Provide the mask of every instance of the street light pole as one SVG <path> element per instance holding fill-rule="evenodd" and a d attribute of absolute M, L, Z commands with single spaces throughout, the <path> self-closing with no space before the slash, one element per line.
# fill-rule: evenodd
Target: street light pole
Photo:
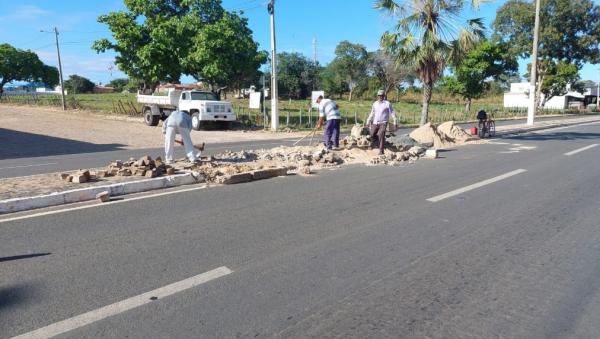
<path fill-rule="evenodd" d="M 268 10 L 270 15 L 271 37 L 271 65 L 272 69 L 271 90 L 271 131 L 277 131 L 279 123 L 278 100 L 278 95 L 277 72 L 276 46 L 275 27 L 275 0 L 270 0 L 268 6 Z"/>
<path fill-rule="evenodd" d="M 537 109 L 535 97 L 537 92 L 536 89 L 538 54 L 539 35 L 540 17 L 540 0 L 536 0 L 535 13 L 534 37 L 533 46 L 531 67 L 530 76 L 530 86 L 529 103 L 527 121 L 527 125 L 534 125 L 534 117 Z"/>

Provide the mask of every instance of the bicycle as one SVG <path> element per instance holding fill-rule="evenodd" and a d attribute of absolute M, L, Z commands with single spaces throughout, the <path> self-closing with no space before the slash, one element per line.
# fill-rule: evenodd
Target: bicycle
<path fill-rule="evenodd" d="M 496 132 L 495 127 L 495 122 L 493 119 L 493 114 L 488 114 L 485 119 L 479 119 L 478 130 L 478 134 L 480 138 L 485 138 L 486 133 L 489 137 L 494 137 Z"/>

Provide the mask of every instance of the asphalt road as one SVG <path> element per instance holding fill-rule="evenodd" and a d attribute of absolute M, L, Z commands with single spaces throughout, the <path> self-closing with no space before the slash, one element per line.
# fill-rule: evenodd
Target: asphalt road
<path fill-rule="evenodd" d="M 145 155 L 156 156 L 164 156 L 164 148 L 155 148 L 132 150 L 120 149 L 118 145 L 106 147 L 73 140 L 45 138 L 30 134 L 21 134 L 9 135 L 13 132 L 0 129 L 0 138 L 4 143 L 4 147 L 0 151 L 0 178 L 6 178 L 56 172 L 76 170 L 82 168 L 93 168 L 102 167 L 115 160 L 125 160 L 131 157 L 138 158 Z M 229 150 L 238 151 L 242 149 L 250 149 L 271 148 L 283 145 L 290 146 L 298 140 L 297 138 L 289 138 L 284 136 L 278 140 L 251 141 L 243 142 L 228 142 L 213 144 L 208 144 L 204 155 L 209 155 Z M 522 124 L 524 120 L 497 121 L 497 126 L 504 126 L 512 124 Z M 185 157 L 183 147 L 176 147 L 176 157 Z M 569 119 L 566 117 L 538 118 L 538 122 L 547 119 Z M 397 133 L 410 133 L 411 129 L 402 128 Z M 298 145 L 308 145 L 310 139 L 306 139 Z M 473 124 L 463 124 L 464 129 Z M 318 142 L 320 137 L 318 135 L 313 142 Z M 141 124 L 140 128 L 150 128 Z"/>
<path fill-rule="evenodd" d="M 0 332 L 4 338 L 40 329 L 42 334 L 65 332 L 58 336 L 67 338 L 230 337 L 339 337 L 528 338 L 599 337 L 600 232 L 598 228 L 600 192 L 599 168 L 600 142 L 600 125 L 587 125 L 500 139 L 490 145 L 472 145 L 444 151 L 441 158 L 399 167 L 348 167 L 334 171 L 324 171 L 313 177 L 289 177 L 232 186 L 201 188 L 170 195 L 150 196 L 53 214 L 0 222 Z M 205 282 L 200 274 L 222 267 L 228 273 Z"/>

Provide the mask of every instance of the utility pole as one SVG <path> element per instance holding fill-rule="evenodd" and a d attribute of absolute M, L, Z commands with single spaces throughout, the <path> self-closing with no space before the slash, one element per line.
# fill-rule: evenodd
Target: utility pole
<path fill-rule="evenodd" d="M 47 33 L 53 33 L 55 34 L 55 38 L 57 51 L 58 60 L 59 76 L 61 91 L 61 98 L 63 110 L 66 110 L 66 105 L 64 89 L 63 74 L 61 61 L 59 45 L 58 38 L 59 33 L 56 27 L 55 26 L 53 31 L 48 31 L 40 30 L 40 32 Z"/>
<path fill-rule="evenodd" d="M 534 125 L 534 117 L 537 110 L 535 96 L 536 98 L 536 82 L 537 74 L 538 52 L 540 20 L 540 0 L 536 0 L 535 15 L 534 37 L 533 46 L 531 67 L 530 76 L 530 86 L 529 103 L 527 121 L 527 125 Z"/>
<path fill-rule="evenodd" d="M 271 84 L 271 131 L 278 131 L 279 120 L 278 101 L 277 67 L 276 50 L 275 23 L 275 0 L 270 0 L 268 7 L 268 11 L 270 15 L 271 39 L 271 49 L 272 47 L 271 56 L 272 75 Z"/>
<path fill-rule="evenodd" d="M 313 39 L 313 62 L 316 66 L 317 60 L 317 39 L 315 36 Z"/>

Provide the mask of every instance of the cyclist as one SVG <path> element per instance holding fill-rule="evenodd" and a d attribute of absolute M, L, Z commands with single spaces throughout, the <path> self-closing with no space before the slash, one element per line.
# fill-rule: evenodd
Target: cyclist
<path fill-rule="evenodd" d="M 480 110 L 477 114 L 477 119 L 478 119 L 480 124 L 481 124 L 487 120 L 487 115 L 486 111 L 482 110 Z"/>

